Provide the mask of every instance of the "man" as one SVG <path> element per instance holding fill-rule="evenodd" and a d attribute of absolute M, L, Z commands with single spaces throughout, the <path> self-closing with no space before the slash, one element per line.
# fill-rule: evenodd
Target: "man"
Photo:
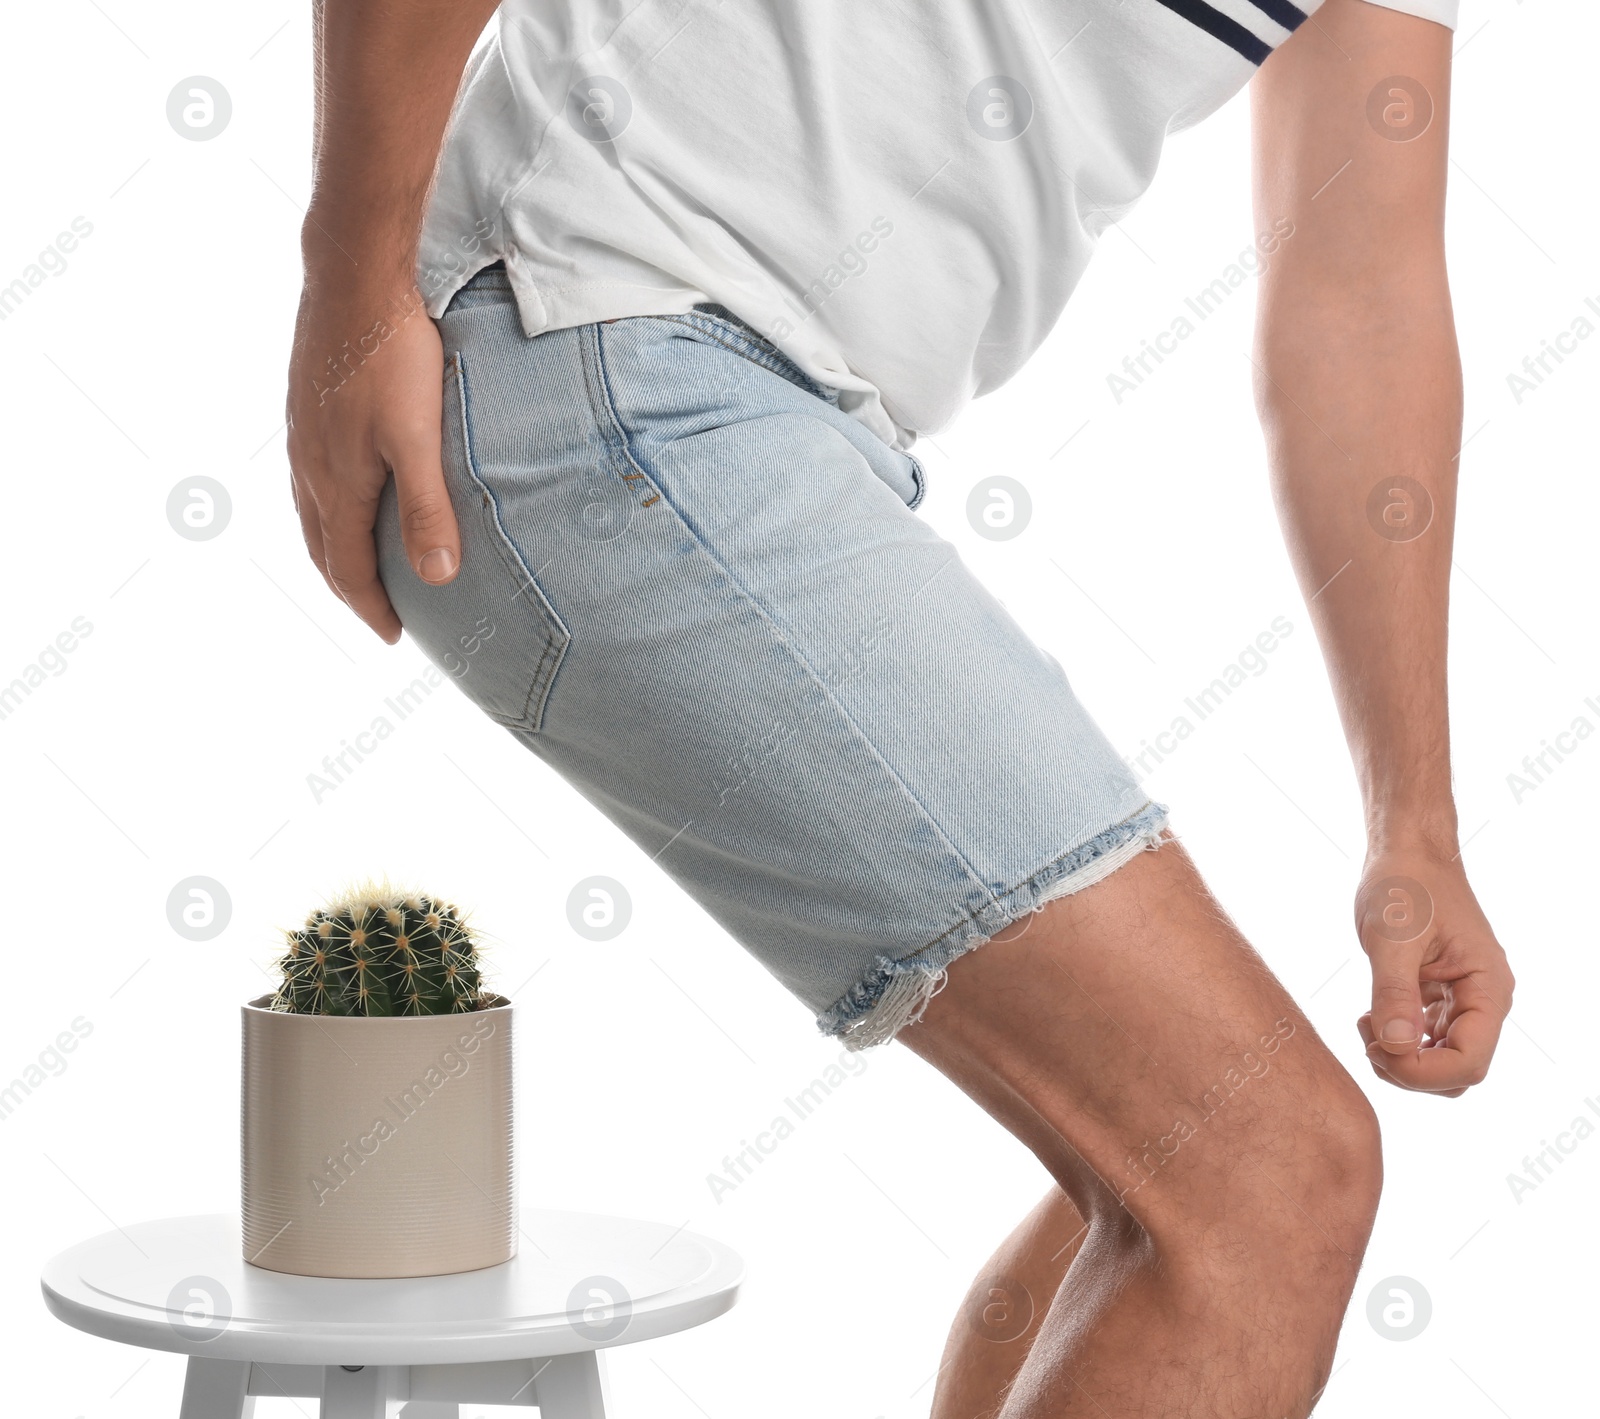
<path fill-rule="evenodd" d="M 1372 1009 L 1357 1022 L 1375 1073 L 1400 1087 L 1456 1096 L 1485 1077 L 1514 982 L 1459 863 L 1446 714 L 1446 606 L 1462 396 L 1442 243 L 1453 0 L 927 0 L 716 5 L 506 2 L 496 37 L 460 75 L 492 4 L 333 0 L 319 8 L 315 197 L 304 230 L 306 281 L 289 384 L 290 454 L 306 542 L 332 588 L 387 641 L 405 627 L 483 708 L 590 796 L 851 1047 L 898 1038 L 947 1074 L 1036 1152 L 1057 1184 L 989 1265 L 1042 1301 L 1020 1345 L 992 1345 L 965 1324 L 953 1329 L 933 1405 L 938 1419 L 1075 1415 L 1304 1416 L 1323 1386 L 1379 1195 L 1380 1152 L 1373 1110 L 1219 907 L 1062 676 L 912 511 L 924 489 L 910 442 L 1013 373 L 1048 333 L 1102 230 L 1138 200 L 1168 131 L 1200 119 L 1252 79 L 1257 231 L 1286 232 L 1260 278 L 1257 393 L 1284 530 L 1323 646 L 1366 806 L 1369 845 L 1355 921 L 1373 968 Z"/>

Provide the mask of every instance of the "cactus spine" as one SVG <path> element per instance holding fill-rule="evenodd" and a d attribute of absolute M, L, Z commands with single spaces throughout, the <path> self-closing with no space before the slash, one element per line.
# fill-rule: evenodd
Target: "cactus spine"
<path fill-rule="evenodd" d="M 485 997 L 476 937 L 453 906 L 424 895 L 397 893 L 384 888 L 356 892 L 312 913 L 302 929 L 286 932 L 287 948 L 277 963 L 283 977 L 271 1008 L 292 1013 L 338 1016 L 438 1015 L 479 1010 Z"/>

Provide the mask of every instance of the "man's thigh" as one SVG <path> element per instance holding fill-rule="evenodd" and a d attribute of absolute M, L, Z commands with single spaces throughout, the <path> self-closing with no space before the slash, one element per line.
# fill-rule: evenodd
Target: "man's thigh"
<path fill-rule="evenodd" d="M 1190 1247 L 1209 1233 L 1220 1247 L 1268 1228 L 1266 1213 L 1303 1217 L 1303 1226 L 1346 1255 L 1359 1255 L 1376 1186 L 1376 1128 L 1364 1096 L 1275 977 L 1227 919 L 1179 844 L 1168 841 L 1087 890 L 1049 904 L 951 966 L 947 986 L 900 1039 L 956 1081 L 1036 1152 L 1086 1219 L 1124 1213 L 1156 1237 Z"/>

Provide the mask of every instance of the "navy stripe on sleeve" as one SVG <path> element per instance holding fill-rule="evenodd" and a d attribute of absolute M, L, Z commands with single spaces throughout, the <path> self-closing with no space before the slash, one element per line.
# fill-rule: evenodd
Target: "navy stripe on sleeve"
<path fill-rule="evenodd" d="M 1289 0 L 1250 0 L 1253 4 L 1271 19 L 1287 30 L 1293 31 L 1307 18 L 1307 14 Z"/>
<path fill-rule="evenodd" d="M 1202 0 L 1158 0 L 1159 3 L 1233 49 L 1252 63 L 1259 65 L 1272 53 L 1271 47 L 1248 29 Z"/>

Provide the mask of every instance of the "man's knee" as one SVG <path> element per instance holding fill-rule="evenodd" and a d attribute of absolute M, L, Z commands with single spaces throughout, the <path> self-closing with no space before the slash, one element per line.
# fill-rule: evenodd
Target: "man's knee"
<path fill-rule="evenodd" d="M 1234 1100 L 1214 1114 L 1176 1129 L 1124 1164 L 1129 1183 L 1115 1190 L 1117 1206 L 1147 1234 L 1167 1262 L 1208 1274 L 1235 1269 L 1266 1281 L 1270 1275 L 1305 1278 L 1314 1287 L 1325 1288 L 1331 1276 L 1347 1270 L 1351 1281 L 1373 1225 L 1383 1178 L 1377 1117 L 1359 1087 L 1331 1056 L 1289 1086 Z"/>
<path fill-rule="evenodd" d="M 1237 1263 L 1243 1271 L 1291 1294 L 1303 1290 L 1308 1298 L 1322 1298 L 1341 1313 L 1375 1220 L 1382 1180 L 1381 1146 L 1376 1115 L 1359 1087 L 1335 1064 L 1332 1076 L 1271 1111 L 1260 1121 L 1261 1147 L 1253 1150 L 1247 1142 L 1234 1171 L 1229 1220 L 1209 1236 L 1184 1250 L 1196 1255 L 1207 1271 Z"/>
<path fill-rule="evenodd" d="M 1363 1250 L 1377 1211 L 1383 1175 L 1380 1129 L 1376 1113 L 1361 1088 L 1340 1068 L 1337 1078 L 1326 1091 L 1325 1136 L 1316 1154 L 1326 1160 L 1328 1201 L 1337 1206 L 1354 1244 Z"/>

